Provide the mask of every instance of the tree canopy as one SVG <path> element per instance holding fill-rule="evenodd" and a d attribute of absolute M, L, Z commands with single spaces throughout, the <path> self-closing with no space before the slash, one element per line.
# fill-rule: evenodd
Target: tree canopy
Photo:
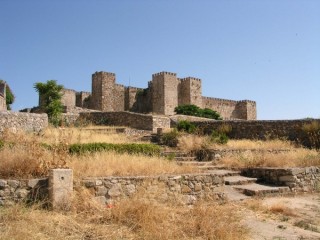
<path fill-rule="evenodd" d="M 41 106 L 40 106 L 48 115 L 49 120 L 52 124 L 56 126 L 59 124 L 62 111 L 63 111 L 63 107 L 61 101 L 62 95 L 61 91 L 64 89 L 63 85 L 59 85 L 56 80 L 48 80 L 46 83 L 38 82 L 34 84 L 34 88 L 39 94 L 41 101 Z"/>

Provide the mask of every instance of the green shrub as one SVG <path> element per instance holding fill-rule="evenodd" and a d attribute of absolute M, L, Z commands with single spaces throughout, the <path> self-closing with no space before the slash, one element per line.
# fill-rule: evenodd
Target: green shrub
<path fill-rule="evenodd" d="M 0 150 L 4 147 L 4 143 L 1 139 L 0 142 Z"/>
<path fill-rule="evenodd" d="M 225 144 L 227 143 L 229 139 L 227 135 L 225 134 L 227 133 L 222 133 L 217 131 L 213 131 L 210 137 L 210 140 L 212 143 Z"/>
<path fill-rule="evenodd" d="M 151 156 L 158 156 L 160 153 L 160 147 L 156 145 L 152 144 L 121 144 L 101 143 L 89 143 L 85 144 L 74 144 L 70 145 L 69 150 L 70 154 L 76 154 L 91 153 L 105 151 L 114 151 L 118 153 L 139 154 L 141 154 Z"/>
<path fill-rule="evenodd" d="M 175 108 L 175 112 L 178 114 L 201 117 L 206 118 L 214 119 L 218 120 L 222 120 L 221 116 L 215 111 L 211 109 L 206 108 L 202 109 L 199 107 L 195 105 L 180 105 Z"/>
<path fill-rule="evenodd" d="M 189 133 L 194 133 L 196 130 L 197 129 L 195 125 L 192 123 L 186 120 L 182 120 L 177 123 L 177 127 L 178 131 L 183 131 Z"/>
<path fill-rule="evenodd" d="M 176 147 L 178 143 L 178 137 L 179 135 L 177 130 L 175 129 L 173 129 L 173 130 L 167 133 L 164 133 L 161 137 L 161 138 L 160 142 L 165 145 L 171 147 Z"/>

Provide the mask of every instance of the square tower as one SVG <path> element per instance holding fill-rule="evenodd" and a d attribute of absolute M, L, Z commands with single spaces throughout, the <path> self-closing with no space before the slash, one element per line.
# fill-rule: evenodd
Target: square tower
<path fill-rule="evenodd" d="M 114 107 L 113 98 L 114 100 L 113 92 L 115 84 L 115 75 L 114 73 L 104 72 L 97 72 L 92 75 L 92 92 L 91 107 L 96 110 L 105 111 L 114 111 L 113 105 Z"/>
<path fill-rule="evenodd" d="M 179 105 L 183 105 L 190 104 L 195 105 L 201 108 L 202 106 L 202 90 L 201 81 L 200 79 L 191 77 L 187 77 L 187 78 L 180 79 L 179 88 L 178 101 Z"/>
<path fill-rule="evenodd" d="M 152 75 L 152 109 L 153 113 L 160 114 L 169 115 L 173 115 L 175 107 L 178 106 L 178 82 L 177 78 L 176 73 L 165 72 L 161 72 Z"/>

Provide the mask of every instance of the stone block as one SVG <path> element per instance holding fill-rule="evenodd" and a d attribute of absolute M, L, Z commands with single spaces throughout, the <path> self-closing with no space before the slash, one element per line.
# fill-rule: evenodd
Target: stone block
<path fill-rule="evenodd" d="M 7 181 L 5 180 L 0 179 L 0 189 L 4 189 L 7 185 Z"/>
<path fill-rule="evenodd" d="M 52 169 L 49 173 L 49 200 L 53 209 L 61 209 L 68 210 L 71 206 L 71 199 L 73 191 L 73 173 L 71 169 Z"/>
<path fill-rule="evenodd" d="M 185 185 L 182 185 L 181 188 L 181 193 L 191 193 L 192 192 L 191 188 Z"/>
<path fill-rule="evenodd" d="M 297 177 L 292 175 L 287 175 L 285 176 L 281 176 L 279 177 L 279 181 L 284 182 L 295 182 L 297 181 Z"/>
<path fill-rule="evenodd" d="M 117 185 L 114 185 L 108 192 L 108 196 L 112 198 L 113 197 L 117 197 L 121 195 L 122 191 L 121 186 Z"/>

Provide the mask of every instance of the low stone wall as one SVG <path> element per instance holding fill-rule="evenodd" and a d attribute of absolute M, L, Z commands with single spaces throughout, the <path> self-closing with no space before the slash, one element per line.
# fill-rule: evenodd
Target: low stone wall
<path fill-rule="evenodd" d="M 90 178 L 82 180 L 82 184 L 94 192 L 97 200 L 103 204 L 109 204 L 120 199 L 131 197 L 136 193 L 140 197 L 148 198 L 162 202 L 170 201 L 173 200 L 182 204 L 193 204 L 196 200 L 204 198 L 215 199 L 223 198 L 223 190 L 222 185 L 224 184 L 224 180 L 223 176 L 206 173 L 207 174 L 188 174 L 173 176 L 162 176 L 148 177 L 144 176 L 136 177 L 112 177 Z"/>
<path fill-rule="evenodd" d="M 79 121 L 89 121 L 97 125 L 105 125 L 122 126 L 126 126 L 139 129 L 156 131 L 157 128 L 170 128 L 170 119 L 166 117 L 162 116 L 150 115 L 142 114 L 127 112 L 93 112 L 89 113 L 80 113 Z"/>
<path fill-rule="evenodd" d="M 41 179 L 18 180 L 8 180 L 0 179 L 0 206 L 9 205 L 14 204 L 12 203 L 23 201 L 27 202 L 31 201 L 32 202 L 36 200 L 45 200 L 48 196 L 48 178 Z"/>
<path fill-rule="evenodd" d="M 4 129 L 9 129 L 14 132 L 21 130 L 24 131 L 33 132 L 38 132 L 42 130 L 48 126 L 48 119 L 47 114 L 24 113 L 20 112 L 15 112 L 3 111 L 5 112 L 0 112 L 0 132 L 4 131 Z"/>
<path fill-rule="evenodd" d="M 307 167 L 305 168 L 257 168 L 243 169 L 242 174 L 249 177 L 254 177 L 268 184 L 283 186 L 287 186 L 294 192 L 305 192 L 320 191 L 320 167 Z"/>
<path fill-rule="evenodd" d="M 218 130 L 220 128 L 225 125 L 229 126 L 232 130 L 228 134 L 231 138 L 238 139 L 260 139 L 264 140 L 268 138 L 286 138 L 289 140 L 296 140 L 302 137 L 302 132 L 301 130 L 304 124 L 309 124 L 313 122 L 318 122 L 320 125 L 320 119 L 306 120 L 276 120 L 272 121 L 266 120 L 261 120 L 257 121 L 255 120 L 251 121 L 237 120 L 217 121 L 201 122 L 194 122 L 198 127 L 202 129 L 204 133 L 209 134 L 214 130 Z"/>

